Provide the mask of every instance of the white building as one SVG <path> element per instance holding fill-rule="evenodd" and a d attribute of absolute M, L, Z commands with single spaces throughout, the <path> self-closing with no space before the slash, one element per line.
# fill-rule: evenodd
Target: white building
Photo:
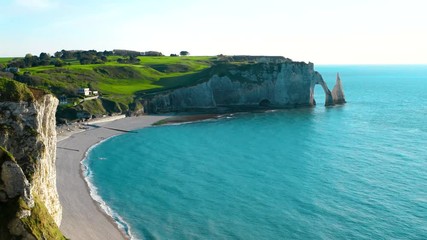
<path fill-rule="evenodd" d="M 85 96 L 89 96 L 91 93 L 91 92 L 89 88 L 81 88 L 76 91 L 78 92 L 76 93 L 81 94 Z"/>
<path fill-rule="evenodd" d="M 59 104 L 61 105 L 68 104 L 67 97 L 63 95 L 64 96 L 60 96 L 59 99 Z"/>

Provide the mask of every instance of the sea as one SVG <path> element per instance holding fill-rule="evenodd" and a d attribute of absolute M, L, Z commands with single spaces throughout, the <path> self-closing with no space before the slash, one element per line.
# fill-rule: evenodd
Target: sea
<path fill-rule="evenodd" d="M 131 239 L 352 239 L 427 239 L 427 65 L 321 65 L 314 68 L 322 74 L 330 89 L 334 87 L 337 71 L 340 75 L 348 104 L 331 107 L 323 107 L 325 95 L 319 85 L 315 90 L 316 107 L 256 112 L 243 112 L 224 115 L 219 118 L 191 123 L 151 127 L 111 138 L 92 148 L 83 162 L 87 169 L 85 175 L 90 184 L 93 196 L 113 218 Z"/>

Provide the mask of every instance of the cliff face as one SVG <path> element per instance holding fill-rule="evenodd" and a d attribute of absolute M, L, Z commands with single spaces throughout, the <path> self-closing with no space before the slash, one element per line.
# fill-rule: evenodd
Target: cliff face
<path fill-rule="evenodd" d="M 326 96 L 325 105 L 335 105 L 334 100 L 330 91 L 319 73 L 315 71 L 312 63 L 293 62 L 288 59 L 275 57 L 270 60 L 268 57 L 263 57 L 256 62 L 246 63 L 226 63 L 213 66 L 205 81 L 201 81 L 194 85 L 173 90 L 166 93 L 158 94 L 151 98 L 148 102 L 148 110 L 151 112 L 164 112 L 202 110 L 203 109 L 240 108 L 285 108 L 301 106 L 312 106 L 316 104 L 314 100 L 314 86 L 319 83 L 325 92 Z"/>
<path fill-rule="evenodd" d="M 8 223 L 6 222 L 9 233 L 13 236 L 31 239 L 30 232 L 35 229 L 29 230 L 31 224 L 25 224 L 26 220 L 29 223 L 32 216 L 38 214 L 35 209 L 46 209 L 48 213 L 53 219 L 57 226 L 61 221 L 62 211 L 56 187 L 56 170 L 55 168 L 56 146 L 55 114 L 58 101 L 54 96 L 33 90 L 31 97 L 27 99 L 19 101 L 4 101 L 0 102 L 0 145 L 3 149 L 1 154 L 6 155 L 8 151 L 10 154 L 10 159 L 3 162 L 1 168 L 0 195 L 0 204 L 10 204 L 18 199 L 18 202 L 22 200 L 23 204 L 18 204 L 20 209 Z M 23 209 L 26 209 L 23 214 Z M 46 221 L 42 219 L 41 222 Z"/>

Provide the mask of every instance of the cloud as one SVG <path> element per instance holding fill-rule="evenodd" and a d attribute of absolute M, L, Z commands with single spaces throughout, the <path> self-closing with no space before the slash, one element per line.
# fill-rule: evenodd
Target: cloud
<path fill-rule="evenodd" d="M 15 0 L 15 3 L 22 7 L 28 8 L 36 10 L 43 9 L 47 9 L 53 6 L 53 4 L 51 0 Z"/>

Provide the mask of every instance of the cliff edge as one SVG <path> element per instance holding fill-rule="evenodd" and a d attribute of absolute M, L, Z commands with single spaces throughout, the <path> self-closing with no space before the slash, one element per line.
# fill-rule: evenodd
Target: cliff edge
<path fill-rule="evenodd" d="M 12 80 L 0 79 L 0 179 L 0 239 L 65 239 L 58 229 L 61 219 L 62 210 L 56 188 L 56 171 L 55 166 L 56 146 L 55 114 L 58 101 L 55 97 L 42 91 L 28 88 L 24 85 Z"/>

